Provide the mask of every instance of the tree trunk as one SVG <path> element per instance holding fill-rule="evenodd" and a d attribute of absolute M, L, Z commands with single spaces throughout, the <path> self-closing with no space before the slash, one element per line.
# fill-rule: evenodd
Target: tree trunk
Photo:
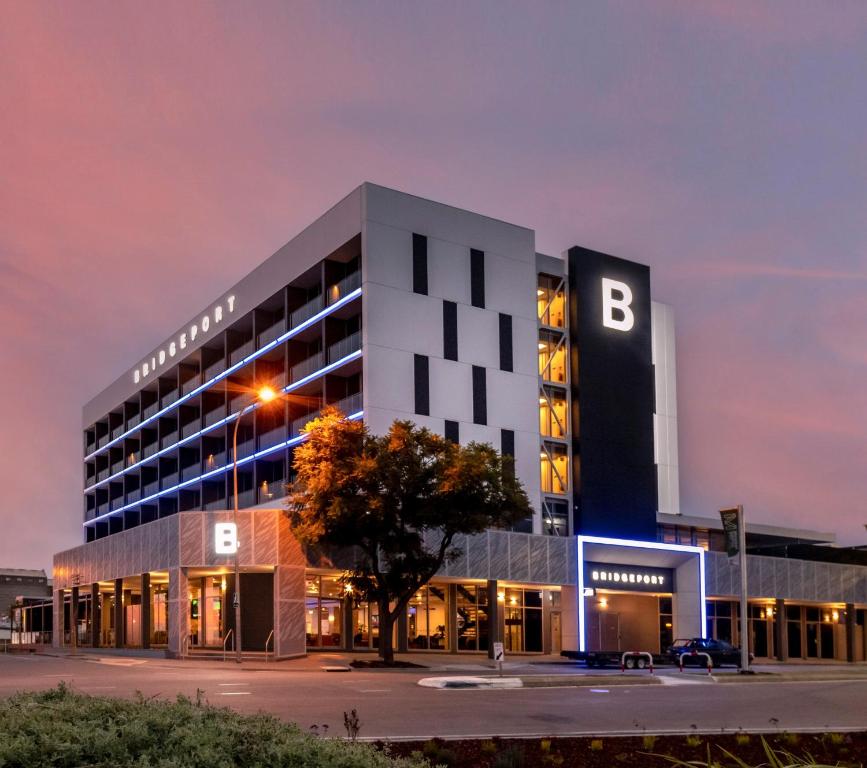
<path fill-rule="evenodd" d="M 388 600 L 383 601 L 381 599 L 378 603 L 379 609 L 379 655 L 382 660 L 388 664 L 392 664 L 394 660 L 394 650 L 393 633 L 395 618 L 390 611 L 390 604 Z"/>

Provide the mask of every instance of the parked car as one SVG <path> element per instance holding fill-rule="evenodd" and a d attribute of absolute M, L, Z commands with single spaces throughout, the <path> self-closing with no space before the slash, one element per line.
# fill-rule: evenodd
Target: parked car
<path fill-rule="evenodd" d="M 714 667 L 719 667 L 723 665 L 734 665 L 740 667 L 741 663 L 741 649 L 721 640 L 697 638 L 689 639 L 676 639 L 666 652 L 674 663 L 678 663 L 682 655 L 690 656 L 694 653 L 706 653 L 710 656 Z M 694 664 L 701 665 L 705 663 L 704 657 L 697 657 L 695 661 L 685 658 L 684 665 Z M 750 654 L 750 662 L 753 658 L 753 654 Z"/>

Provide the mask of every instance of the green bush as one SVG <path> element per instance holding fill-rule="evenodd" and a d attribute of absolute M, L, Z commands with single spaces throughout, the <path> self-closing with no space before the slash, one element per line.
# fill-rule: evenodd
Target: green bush
<path fill-rule="evenodd" d="M 268 715 L 245 716 L 180 697 L 174 702 L 139 698 L 133 701 L 75 694 L 63 684 L 47 692 L 18 694 L 0 702 L 0 768 L 36 768 L 47 765 L 56 768 L 122 768 L 148 766 L 152 768 L 263 768 L 270 766 L 316 768 L 420 768 L 428 765 L 425 760 L 393 758 L 370 745 L 316 737 Z"/>

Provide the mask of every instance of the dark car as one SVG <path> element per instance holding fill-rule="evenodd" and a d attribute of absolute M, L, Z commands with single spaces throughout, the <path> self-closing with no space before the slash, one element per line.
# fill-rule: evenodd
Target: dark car
<path fill-rule="evenodd" d="M 720 640 L 697 638 L 691 639 L 678 639 L 667 649 L 667 653 L 674 663 L 679 663 L 680 656 L 684 655 L 688 657 L 700 653 L 707 653 L 711 658 L 713 667 L 719 667 L 723 665 L 734 665 L 740 667 L 741 663 L 741 650 L 724 641 Z M 704 665 L 706 661 L 705 657 L 696 655 L 695 659 L 684 658 L 684 666 L 691 665 Z"/>

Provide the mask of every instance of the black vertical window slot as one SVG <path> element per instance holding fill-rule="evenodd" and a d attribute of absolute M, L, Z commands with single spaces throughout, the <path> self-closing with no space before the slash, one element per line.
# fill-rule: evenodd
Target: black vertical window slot
<path fill-rule="evenodd" d="M 476 249 L 471 249 L 471 302 L 474 307 L 485 308 L 485 297 L 484 252 Z"/>
<path fill-rule="evenodd" d="M 455 443 L 459 443 L 459 424 L 457 421 L 445 420 L 445 438 L 449 441 Z"/>
<path fill-rule="evenodd" d="M 513 372 L 513 351 L 512 328 L 512 316 L 507 314 L 499 313 L 499 327 L 500 369 L 509 372 Z"/>
<path fill-rule="evenodd" d="M 443 301 L 443 339 L 444 359 L 458 361 L 457 317 L 457 303 L 449 301 Z"/>
<path fill-rule="evenodd" d="M 414 359 L 415 410 L 415 413 L 421 415 L 430 415 L 429 396 L 429 360 L 427 356 L 415 354 Z"/>
<path fill-rule="evenodd" d="M 515 453 L 515 433 L 513 430 L 501 429 L 501 454 L 504 460 L 504 469 L 510 476 L 514 477 L 515 473 L 514 461 Z"/>
<path fill-rule="evenodd" d="M 486 388 L 486 371 L 484 367 L 476 366 L 472 366 L 473 413 L 474 424 L 487 425 Z"/>
<path fill-rule="evenodd" d="M 413 291 L 419 294 L 428 295 L 428 290 L 427 241 L 427 236 L 413 233 Z"/>

